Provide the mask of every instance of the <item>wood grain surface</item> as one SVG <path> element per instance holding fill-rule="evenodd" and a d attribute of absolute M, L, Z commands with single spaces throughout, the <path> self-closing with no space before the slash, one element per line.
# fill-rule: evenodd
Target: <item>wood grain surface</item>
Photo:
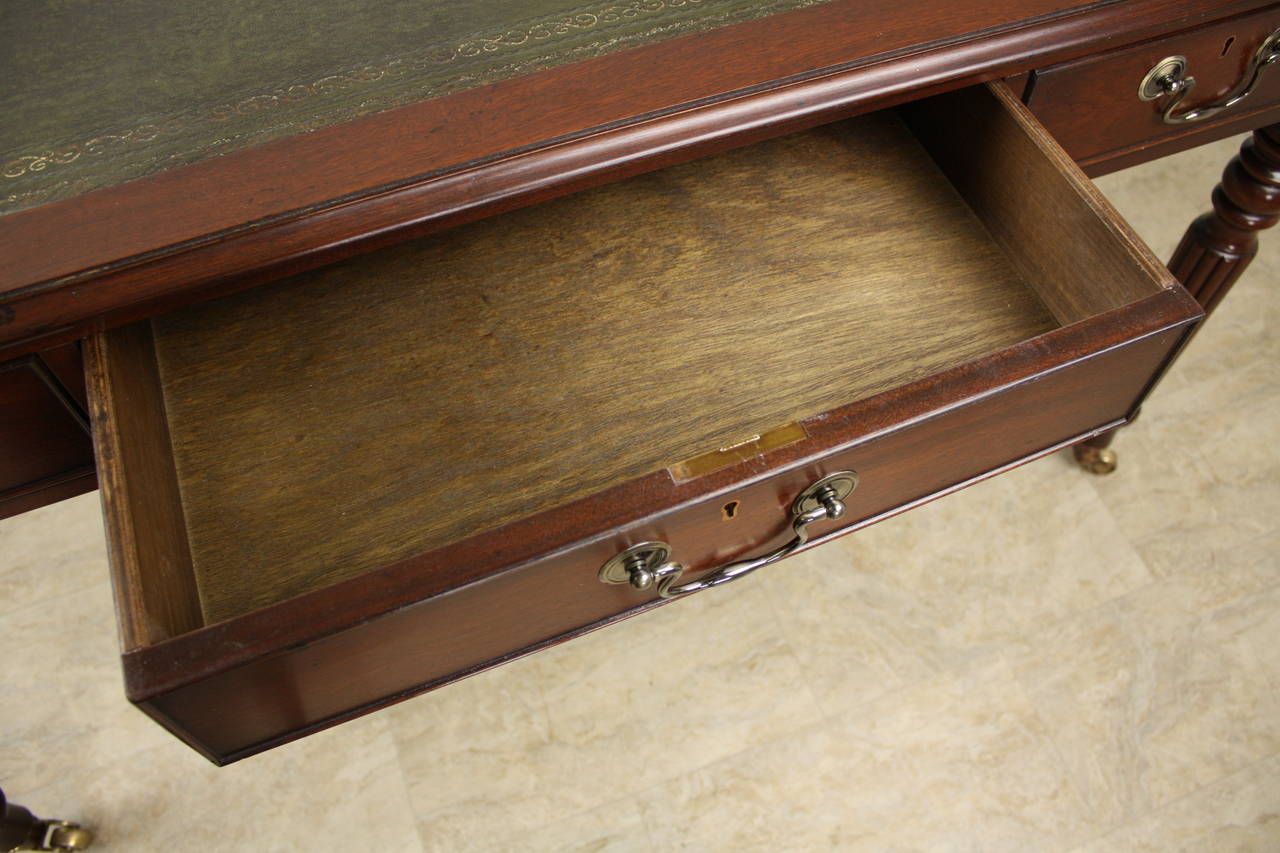
<path fill-rule="evenodd" d="M 219 621 L 574 500 L 788 422 L 809 417 L 1000 349 L 1054 327 L 1053 320 L 896 116 L 878 114 L 673 168 L 496 218 L 155 320 L 156 350 L 205 621 Z"/>
<path fill-rule="evenodd" d="M 998 82 L 907 105 L 903 111 L 922 143 L 974 210 L 1022 276 L 1032 283 L 1059 323 L 1066 325 L 1130 304 L 1174 282 L 1160 262 L 1004 83 Z"/>
<path fill-rule="evenodd" d="M 85 352 L 95 451 L 100 471 L 110 557 L 122 645 L 126 651 L 198 628 L 202 618 L 174 462 L 150 327 L 144 322 L 88 339 Z"/>

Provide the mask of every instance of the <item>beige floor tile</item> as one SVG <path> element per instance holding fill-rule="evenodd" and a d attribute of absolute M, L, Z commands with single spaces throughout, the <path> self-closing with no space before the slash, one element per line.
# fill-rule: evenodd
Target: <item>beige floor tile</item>
<path fill-rule="evenodd" d="M 1275 530 L 1256 539 L 1249 540 L 1231 551 L 1228 555 L 1232 564 L 1249 568 L 1270 583 L 1280 582 L 1280 530 Z"/>
<path fill-rule="evenodd" d="M 1070 768 L 1093 819 L 1105 826 L 1129 821 L 1280 750 L 1280 692 L 1275 689 L 1256 645 L 1277 641 L 1267 617 L 1277 609 L 1276 592 L 1246 566 L 1227 571 L 1183 574 L 1163 581 L 1034 636 L 1009 657 Z"/>
<path fill-rule="evenodd" d="M 1220 403 L 1221 407 L 1214 407 L 1204 420 L 1212 438 L 1201 451 L 1218 481 L 1229 481 L 1252 490 L 1256 486 L 1270 485 L 1273 493 L 1278 492 L 1276 475 L 1280 470 L 1280 387 L 1273 393 L 1259 393 L 1243 399 L 1233 407 L 1228 399 L 1208 398 L 1206 404 Z M 1274 527 L 1280 527 L 1280 517 L 1276 517 Z M 1275 368 L 1280 374 L 1280 361 Z"/>
<path fill-rule="evenodd" d="M 545 789 L 565 781 L 550 778 L 544 767 L 553 746 L 540 681 L 526 659 L 416 698 L 383 712 L 395 734 L 401 767 L 407 780 L 412 814 L 419 827 L 423 848 L 428 851 L 461 851 L 487 849 L 512 836 L 539 827 L 551 818 L 545 814 Z"/>
<path fill-rule="evenodd" d="M 401 705 L 393 711 L 405 773 L 411 780 L 411 795 L 428 849 L 455 850 L 511 843 L 514 838 L 534 837 L 549 825 L 589 811 L 818 719 L 821 714 L 797 667 L 770 605 L 752 578 L 716 595 L 696 596 L 544 652 L 514 665 Z"/>
<path fill-rule="evenodd" d="M 1150 415 L 1182 415 L 1198 413 L 1221 407 L 1237 414 L 1248 409 L 1257 395 L 1280 395 L 1280 302 L 1272 293 L 1280 279 L 1280 260 L 1270 246 L 1266 246 L 1254 263 L 1188 345 L 1169 373 L 1179 382 L 1162 384 L 1145 408 Z"/>
<path fill-rule="evenodd" d="M 1132 824 L 1079 848 L 1075 853 L 1273 853 L 1280 848 L 1280 756 L 1272 756 L 1148 815 Z"/>
<path fill-rule="evenodd" d="M 96 831 L 94 850 L 167 853 L 179 850 L 237 853 L 241 851 L 358 850 L 421 850 L 391 736 L 384 721 L 368 718 L 224 768 L 216 768 L 173 739 L 99 767 L 82 767 L 69 760 L 65 778 L 35 793 L 14 787 L 6 792 L 42 816 L 73 818 Z"/>
<path fill-rule="evenodd" d="M 641 804 L 657 849 L 711 851 L 837 850 L 845 851 L 938 850 L 1022 851 L 1063 849 L 1093 828 L 1084 823 L 1084 811 L 1043 724 L 1004 662 L 995 658 L 885 696 L 851 714 L 841 714 L 796 735 L 785 736 L 769 746 L 748 751 L 642 794 Z"/>
<path fill-rule="evenodd" d="M 64 502 L 32 511 L 17 518 L 0 521 L 0 615 L 105 582 L 105 541 L 98 492 L 93 492 Z"/>
<path fill-rule="evenodd" d="M 651 844 L 638 804 L 630 797 L 576 816 L 544 826 L 503 843 L 492 849 L 491 853 L 659 853 Z"/>
<path fill-rule="evenodd" d="M 1258 396 L 1248 408 L 1226 404 L 1215 410 L 1210 402 L 1204 411 L 1179 415 L 1163 415 L 1143 418 L 1116 439 L 1123 468 L 1114 475 L 1090 481 L 1153 572 L 1160 576 L 1187 570 L 1199 571 L 1216 564 L 1228 551 L 1280 528 L 1280 447 L 1272 438 L 1280 429 L 1280 397 Z"/>
<path fill-rule="evenodd" d="M 769 573 L 765 581 L 806 673 L 828 712 L 855 706 L 880 694 L 983 654 L 1042 625 L 1079 613 L 1149 583 L 1151 576 L 1085 478 L 1055 459 L 1044 459 L 849 536 Z"/>
<path fill-rule="evenodd" d="M 83 590 L 46 599 L 0 616 L 0 636 L 5 637 L 4 676 L 0 681 L 0 780 L 11 780 L 29 790 L 39 789 L 65 776 L 68 761 L 79 767 L 94 768 L 117 763 L 140 749 L 168 743 L 173 739 L 128 703 L 124 694 L 113 604 L 107 580 L 105 557 L 75 562 Z M 79 512 L 93 507 L 71 506 L 65 514 L 70 523 Z M 66 570 L 51 557 L 51 571 Z"/>
<path fill-rule="evenodd" d="M 811 550 L 769 570 L 761 582 L 773 601 L 805 677 L 826 715 L 862 704 L 928 676 L 935 672 L 930 647 L 920 641 L 913 600 L 903 600 L 900 589 L 867 569 L 854 540 L 851 547 L 833 543 Z"/>
<path fill-rule="evenodd" d="M 227 768 L 217 769 L 162 730 L 125 700 L 97 496 L 88 495 L 0 523 L 3 563 L 10 576 L 45 578 L 17 586 L 24 599 L 22 606 L 0 614 L 0 636 L 6 637 L 4 677 L 0 684 L 0 777 L 9 796 L 44 816 L 63 816 L 93 826 L 100 836 L 95 849 L 131 851 L 193 849 L 217 851 L 302 849 L 302 840 L 320 837 L 363 850 L 363 838 L 405 851 L 419 848 L 392 739 L 383 721 L 361 721 Z"/>
<path fill-rule="evenodd" d="M 1269 679 L 1273 691 L 1280 696 L 1280 586 L 1272 586 L 1249 601 L 1223 614 L 1224 620 L 1230 620 L 1239 627 L 1240 642 L 1248 648 L 1244 652 L 1257 658 L 1265 676 Z M 1274 551 L 1270 558 L 1276 559 Z"/>

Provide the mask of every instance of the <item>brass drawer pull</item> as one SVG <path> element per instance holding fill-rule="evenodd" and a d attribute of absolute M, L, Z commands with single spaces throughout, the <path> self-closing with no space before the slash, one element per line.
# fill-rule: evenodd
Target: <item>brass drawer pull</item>
<path fill-rule="evenodd" d="M 856 487 L 859 475 L 848 470 L 825 476 L 808 487 L 798 495 L 791 507 L 793 538 L 781 547 L 764 555 L 726 564 L 717 568 L 701 579 L 676 586 L 676 582 L 685 569 L 682 565 L 670 560 L 671 546 L 665 542 L 651 541 L 631 546 L 613 557 L 602 566 L 598 574 L 600 581 L 609 584 L 627 584 L 644 591 L 656 582 L 658 595 L 663 598 L 673 598 L 724 584 L 785 558 L 805 544 L 809 538 L 808 526 L 822 520 L 840 518 L 846 510 L 843 501 Z"/>
<path fill-rule="evenodd" d="M 1280 30 L 1275 30 L 1259 47 L 1252 59 L 1246 73 L 1247 82 L 1220 103 L 1201 107 L 1175 115 L 1177 109 L 1196 84 L 1195 78 L 1186 74 L 1188 64 L 1186 58 L 1180 55 L 1166 57 L 1152 67 L 1140 84 L 1137 96 L 1143 101 L 1154 101 L 1168 96 L 1172 97 L 1162 115 L 1164 123 L 1174 125 L 1199 121 L 1214 116 L 1244 100 L 1254 90 L 1266 68 L 1280 59 Z"/>

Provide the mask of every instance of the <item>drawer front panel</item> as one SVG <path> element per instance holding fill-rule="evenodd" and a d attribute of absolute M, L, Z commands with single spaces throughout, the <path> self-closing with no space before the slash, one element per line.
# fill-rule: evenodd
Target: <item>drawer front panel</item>
<path fill-rule="evenodd" d="M 1247 82 L 1252 61 L 1259 46 L 1280 26 L 1280 9 L 1271 9 L 1206 26 L 1193 31 L 1049 68 L 1034 73 L 1026 103 L 1039 120 L 1048 128 L 1065 150 L 1094 175 L 1280 119 L 1280 71 L 1273 67 L 1264 70 L 1254 91 L 1234 107 L 1199 121 L 1182 124 L 1165 124 L 1162 116 L 1171 96 L 1145 102 L 1138 97 L 1139 85 L 1150 70 L 1168 56 L 1181 56 L 1186 58 L 1186 73 L 1195 79 L 1195 86 L 1185 97 L 1174 114 L 1223 101 Z"/>
<path fill-rule="evenodd" d="M 993 393 L 981 392 L 996 363 L 978 362 L 940 379 L 953 387 L 967 384 L 974 392 L 970 401 L 936 415 L 806 461 L 800 446 L 777 451 L 801 464 L 775 465 L 771 457 L 754 461 L 784 472 L 631 526 L 549 558 L 533 560 L 482 582 L 447 592 L 268 659 L 260 659 L 182 683 L 162 683 L 199 652 L 194 637 L 182 637 L 126 656 L 132 697 L 155 718 L 216 762 L 235 760 L 654 606 L 654 593 L 603 585 L 595 575 L 601 564 L 628 544 L 653 539 L 670 542 L 691 579 L 718 563 L 771 550 L 788 536 L 786 507 L 804 486 L 825 472 L 852 468 L 862 476 L 842 521 L 815 524 L 816 542 L 853 529 L 1055 448 L 1102 427 L 1121 422 L 1186 334 L 1185 321 L 1171 319 L 1169 328 L 1050 371 L 1028 369 L 1036 354 L 1024 352 L 1023 378 Z M 892 420 L 913 406 L 927 414 L 937 390 L 920 387 L 906 401 L 891 393 L 860 403 L 825 425 L 809 425 L 819 441 L 821 432 Z M 314 617 L 362 594 L 349 582 L 253 615 L 278 622 Z M 509 531 L 499 531 L 483 543 L 462 543 L 400 568 L 405 580 L 445 571 L 453 561 L 471 560 Z M 1091 331 L 1076 327 L 1052 334 L 1061 351 L 1084 350 L 1097 343 Z M 231 643 L 245 626 L 227 622 L 199 643 Z M 732 499 L 740 507 L 729 528 L 722 509 Z M 1006 361 L 998 366 L 1016 377 L 1018 365 Z M 1172 292 L 1155 300 L 1181 303 Z M 785 564 L 763 571 L 787 571 Z"/>

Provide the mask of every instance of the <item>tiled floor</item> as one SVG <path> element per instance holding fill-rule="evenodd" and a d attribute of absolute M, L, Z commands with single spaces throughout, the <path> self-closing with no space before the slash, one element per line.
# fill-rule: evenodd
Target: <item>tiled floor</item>
<path fill-rule="evenodd" d="M 1109 479 L 1086 476 L 1060 455 L 1032 464 L 754 576 L 229 768 L 215 769 L 129 707 L 122 695 L 97 498 L 91 495 L 0 523 L 0 782 L 14 799 L 44 814 L 80 819 L 98 828 L 102 850 L 763 851 L 1280 851 L 1280 288 L 1280 234 L 1271 234 L 1263 254 L 1118 444 L 1122 469 Z M 1160 255 L 1168 256 L 1184 222 L 1201 209 L 1234 140 L 1099 182 Z"/>

